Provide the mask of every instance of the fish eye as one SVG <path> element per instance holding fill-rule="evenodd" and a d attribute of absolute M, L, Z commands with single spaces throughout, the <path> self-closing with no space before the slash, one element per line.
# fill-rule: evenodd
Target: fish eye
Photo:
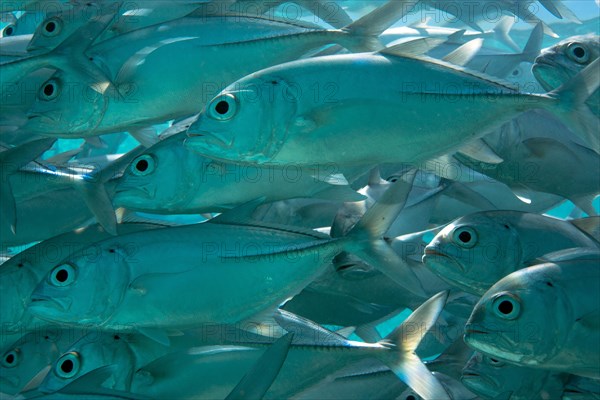
<path fill-rule="evenodd" d="M 462 227 L 458 227 L 453 233 L 453 241 L 462 247 L 467 248 L 472 248 L 477 242 L 478 238 L 477 234 L 475 230 L 469 227 L 464 226 Z"/>
<path fill-rule="evenodd" d="M 8 352 L 3 356 L 2 361 L 2 366 L 8 368 L 12 368 L 18 365 L 18 363 L 20 359 L 20 353 L 18 349 L 14 350 L 12 350 Z"/>
<path fill-rule="evenodd" d="M 75 269 L 69 264 L 62 264 L 55 268 L 54 268 L 50 274 L 49 280 L 51 284 L 58 287 L 62 287 L 67 286 L 71 284 L 75 281 Z"/>
<path fill-rule="evenodd" d="M 567 48 L 567 54 L 569 58 L 578 63 L 583 64 L 588 62 L 590 58 L 589 53 L 584 45 L 577 43 L 571 43 Z"/>
<path fill-rule="evenodd" d="M 226 94 L 217 97 L 213 100 L 209 106 L 208 111 L 209 115 L 213 118 L 222 121 L 229 120 L 236 114 L 237 110 L 237 102 L 235 97 L 231 94 Z"/>
<path fill-rule="evenodd" d="M 12 36 L 15 30 L 15 26 L 11 24 L 12 25 L 8 25 L 4 28 L 2 36 L 5 37 L 7 37 Z"/>
<path fill-rule="evenodd" d="M 409 394 L 405 399 L 406 400 L 417 400 L 417 399 L 413 394 Z"/>
<path fill-rule="evenodd" d="M 42 100 L 49 101 L 53 100 L 59 96 L 60 90 L 60 86 L 58 80 L 54 79 L 51 79 L 42 86 L 40 90 L 40 97 Z"/>
<path fill-rule="evenodd" d="M 400 178 L 396 175 L 393 175 L 389 177 L 385 180 L 391 183 L 393 183 L 397 182 Z"/>
<path fill-rule="evenodd" d="M 513 70 L 512 72 L 512 76 L 515 77 L 519 76 L 521 73 L 520 69 L 516 68 L 518 69 Z"/>
<path fill-rule="evenodd" d="M 153 157 L 149 155 L 142 155 L 134 160 L 131 165 L 131 170 L 134 175 L 141 176 L 145 176 L 152 173 L 155 168 L 155 162 Z"/>
<path fill-rule="evenodd" d="M 42 33 L 45 35 L 43 36 L 52 37 L 57 35 L 61 32 L 62 28 L 62 21 L 58 18 L 54 17 L 44 22 Z"/>
<path fill-rule="evenodd" d="M 504 319 L 514 319 L 518 317 L 520 313 L 520 302 L 514 297 L 508 294 L 500 294 L 493 302 L 493 309 L 496 315 Z"/>
<path fill-rule="evenodd" d="M 71 378 L 76 375 L 79 371 L 81 363 L 80 362 L 79 354 L 75 352 L 69 352 L 60 357 L 56 363 L 54 370 L 56 375 L 62 378 L 66 379 Z"/>
<path fill-rule="evenodd" d="M 501 361 L 494 358 L 488 357 L 485 358 L 488 364 L 495 367 L 500 367 L 504 365 L 505 363 Z"/>

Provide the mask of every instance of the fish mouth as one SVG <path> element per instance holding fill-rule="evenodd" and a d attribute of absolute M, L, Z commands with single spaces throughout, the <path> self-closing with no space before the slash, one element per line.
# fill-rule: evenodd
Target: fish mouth
<path fill-rule="evenodd" d="M 221 148 L 230 149 L 233 147 L 235 141 L 234 139 L 228 140 L 223 136 L 213 132 L 206 131 L 202 131 L 190 132 L 188 130 L 187 135 L 189 139 L 202 138 L 202 140 L 192 140 L 190 146 L 195 147 L 197 146 L 201 148 L 208 147 L 217 147 Z M 184 143 L 187 145 L 187 139 Z"/>
<path fill-rule="evenodd" d="M 27 118 L 28 122 L 33 121 L 42 121 L 46 120 L 52 122 L 56 122 L 57 120 L 58 119 L 52 117 L 49 113 L 39 113 L 31 112 L 27 114 Z"/>
<path fill-rule="evenodd" d="M 484 375 L 479 374 L 477 371 L 471 369 L 467 369 L 462 371 L 461 380 L 466 378 L 468 380 L 476 379 L 477 380 L 485 382 L 488 386 L 496 388 L 499 388 L 500 386 L 498 382 L 490 376 Z"/>
<path fill-rule="evenodd" d="M 562 70 L 561 70 L 559 65 L 545 59 L 536 60 L 536 61 L 532 67 L 532 72 L 535 78 L 545 90 L 550 91 L 555 89 L 570 79 L 570 76 Z"/>
<path fill-rule="evenodd" d="M 209 132 L 188 132 L 188 137 L 184 141 L 184 146 L 198 154 L 214 160 L 227 163 L 246 164 L 247 157 L 234 148 L 235 144 L 235 138 L 233 138 L 229 141 L 217 134 Z"/>
<path fill-rule="evenodd" d="M 71 301 L 65 298 L 61 299 L 39 294 L 32 294 L 28 308 L 34 315 L 36 312 L 36 310 L 46 310 L 50 308 L 54 309 L 56 307 L 48 307 L 48 305 L 52 304 L 58 307 L 62 311 L 67 311 L 70 307 Z"/>
<path fill-rule="evenodd" d="M 449 256 L 434 249 L 425 247 L 424 254 L 427 255 L 434 256 L 438 256 L 447 258 L 451 258 Z"/>
<path fill-rule="evenodd" d="M 454 258 L 433 248 L 429 248 L 425 247 L 424 254 L 422 258 L 422 263 L 427 263 L 428 258 L 441 258 L 447 260 L 458 269 L 461 273 L 465 273 L 465 269 L 461 263 L 460 263 Z"/>
<path fill-rule="evenodd" d="M 156 188 L 149 188 L 145 186 L 125 186 L 117 187 L 114 193 L 114 201 L 121 200 L 134 200 L 135 202 L 136 197 L 140 196 L 147 199 L 154 199 L 156 192 Z"/>

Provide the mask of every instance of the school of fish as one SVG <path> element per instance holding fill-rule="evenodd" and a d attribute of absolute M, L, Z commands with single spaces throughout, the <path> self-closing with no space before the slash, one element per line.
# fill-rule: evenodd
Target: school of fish
<path fill-rule="evenodd" d="M 589 0 L 1 0 L 0 13 L 0 399 L 338 399 L 459 400 L 600 399 L 600 2 Z"/>

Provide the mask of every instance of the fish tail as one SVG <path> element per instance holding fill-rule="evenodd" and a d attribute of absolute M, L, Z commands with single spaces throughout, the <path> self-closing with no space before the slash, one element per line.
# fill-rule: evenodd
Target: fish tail
<path fill-rule="evenodd" d="M 498 42 L 502 43 L 516 52 L 520 52 L 521 50 L 519 47 L 510 36 L 509 34 L 515 22 L 515 19 L 508 16 L 503 16 L 493 29 L 494 37 Z"/>
<path fill-rule="evenodd" d="M 344 32 L 347 39 L 343 43 L 339 43 L 353 52 L 362 52 L 377 51 L 385 48 L 378 38 L 385 30 L 389 28 L 411 11 L 415 5 L 415 1 L 399 0 L 390 0 L 389 2 L 379 7 L 362 17 L 340 29 Z"/>
<path fill-rule="evenodd" d="M 398 327 L 382 340 L 379 344 L 390 347 L 393 351 L 379 357 L 397 376 L 424 399 L 450 399 L 449 395 L 441 384 L 415 353 L 418 346 L 425 335 L 435 323 L 444 307 L 448 297 L 448 291 L 444 291 L 433 296 L 418 308 Z"/>
<path fill-rule="evenodd" d="M 0 166 L 2 166 L 2 183 L 0 187 L 0 215 L 2 219 L 10 224 L 11 231 L 16 234 L 17 215 L 16 204 L 9 176 L 15 173 L 26 164 L 32 161 L 52 147 L 56 139 L 46 138 L 27 143 L 4 151 L 0 153 Z"/>
<path fill-rule="evenodd" d="M 404 206 L 412 185 L 417 170 L 411 170 L 406 175 L 408 182 L 401 180 L 391 185 L 378 202 L 369 209 L 360 220 L 348 233 L 344 238 L 345 242 L 344 250 L 352 253 L 379 270 L 400 285 L 418 296 L 426 297 L 426 293 L 417 277 L 405 261 L 397 255 L 383 237 Z"/>
<path fill-rule="evenodd" d="M 600 121 L 591 108 L 591 105 L 586 103 L 592 94 L 600 88 L 600 60 L 596 59 L 578 74 L 556 89 L 545 95 L 555 100 L 557 100 L 549 104 L 550 111 L 563 120 L 565 124 L 590 145 L 593 150 L 600 154 Z"/>

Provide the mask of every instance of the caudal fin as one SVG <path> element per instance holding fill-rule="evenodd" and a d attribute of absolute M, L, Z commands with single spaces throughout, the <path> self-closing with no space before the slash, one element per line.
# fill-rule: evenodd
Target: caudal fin
<path fill-rule="evenodd" d="M 402 287 L 414 294 L 425 297 L 426 293 L 418 279 L 408 264 L 397 255 L 383 238 L 384 235 L 395 220 L 404 206 L 411 190 L 416 171 L 414 170 L 407 173 L 408 182 L 400 180 L 390 186 L 380 199 L 364 215 L 361 219 L 347 234 L 345 250 L 359 257 L 366 262 L 383 273 Z"/>
<path fill-rule="evenodd" d="M 390 0 L 385 4 L 341 29 L 349 35 L 349 40 L 341 45 L 352 51 L 358 52 L 365 51 L 376 51 L 380 50 L 384 47 L 378 38 L 385 30 L 389 28 L 411 11 L 415 5 L 415 1 L 399 0 Z"/>
<path fill-rule="evenodd" d="M 53 145 L 56 139 L 49 138 L 47 139 L 42 139 L 27 143 L 4 151 L 0 153 L 1 178 L 0 195 L 0 215 L 2 219 L 10 224 L 11 231 L 16 234 L 16 226 L 17 222 L 16 205 L 12 188 L 9 177 L 25 165 L 41 155 Z"/>
<path fill-rule="evenodd" d="M 397 328 L 382 340 L 379 344 L 392 347 L 397 352 L 394 357 L 381 358 L 396 375 L 424 399 L 451 400 L 448 394 L 440 383 L 427 368 L 415 353 L 417 347 L 425 335 L 435 323 L 445 304 L 448 297 L 448 291 L 437 293 L 418 308 Z"/>
<path fill-rule="evenodd" d="M 497 41 L 503 44 L 518 53 L 522 50 L 519 47 L 510 36 L 509 34 L 515 22 L 515 19 L 508 16 L 503 16 L 497 24 L 493 29 L 494 37 Z"/>

